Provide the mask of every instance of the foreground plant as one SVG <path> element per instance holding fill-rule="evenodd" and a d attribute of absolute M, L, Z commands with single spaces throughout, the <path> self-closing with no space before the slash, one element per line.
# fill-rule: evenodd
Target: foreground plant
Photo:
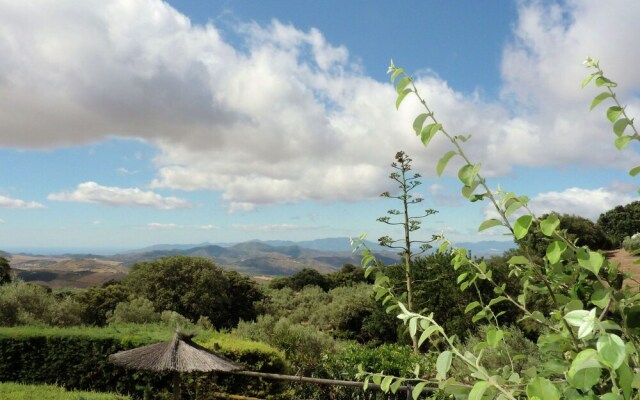
<path fill-rule="evenodd" d="M 471 302 L 465 311 L 474 313 L 472 322 L 491 325 L 486 331 L 486 340 L 477 345 L 474 352 L 462 351 L 458 340 L 453 336 L 449 336 L 433 316 L 415 313 L 397 300 L 390 289 L 390 282 L 369 250 L 364 249 L 362 263 L 367 275 L 375 272 L 377 297 L 396 302 L 401 311 L 398 315 L 408 326 L 412 338 L 418 338 L 418 346 L 435 341 L 446 346 L 437 356 L 435 380 L 426 380 L 418 369 L 413 380 L 363 372 L 366 381 L 371 380 L 394 392 L 403 384 L 414 383 L 413 398 L 417 399 L 427 387 L 436 385 L 447 393 L 474 400 L 487 399 L 584 399 L 627 400 L 640 398 L 640 337 L 640 295 L 623 286 L 623 278 L 616 265 L 608 262 L 604 255 L 585 246 L 577 246 L 559 226 L 559 217 L 553 213 L 540 220 L 528 208 L 528 198 L 511 192 L 491 189 L 481 173 L 481 163 L 472 161 L 463 148 L 471 136 L 458 136 L 447 131 L 416 88 L 413 78 L 392 63 L 388 71 L 397 92 L 396 109 L 410 93 L 422 104 L 425 112 L 416 117 L 413 124 L 414 131 L 426 148 L 436 135 L 444 135 L 451 144 L 451 150 L 442 155 L 436 166 L 437 175 L 441 176 L 453 158 L 462 162 L 457 174 L 462 186 L 462 195 L 470 201 L 489 201 L 499 215 L 480 224 L 478 230 L 501 227 L 521 244 L 530 233 L 536 232 L 551 240 L 542 259 L 526 249 L 508 261 L 512 275 L 519 279 L 523 289 L 519 296 L 508 295 L 504 286 L 493 281 L 492 271 L 485 262 L 470 258 L 465 249 L 452 247 L 449 241 L 443 239 L 439 251 L 444 253 L 449 247 L 454 254 L 452 266 L 459 273 L 458 282 L 462 291 L 472 287 L 477 280 L 485 280 L 494 286 L 495 297 L 485 304 L 480 301 Z M 502 302 L 510 302 L 522 312 L 522 319 L 539 323 L 542 333 L 537 342 L 541 359 L 540 367 L 517 371 L 512 361 L 500 368 L 489 369 L 483 365 L 483 353 L 485 349 L 504 345 L 505 330 L 500 325 L 501 313 L 494 313 L 492 306 Z M 628 117 L 613 91 L 615 83 L 605 77 L 597 61 L 588 58 L 585 65 L 596 70 L 583 83 L 583 87 L 592 80 L 606 91 L 596 96 L 591 105 L 591 109 L 610 97 L 616 103 L 607 110 L 607 117 L 613 124 L 616 148 L 623 149 L 633 140 L 640 140 L 632 119 Z M 531 299 L 533 293 L 550 298 L 552 310 L 544 312 L 534 309 Z M 461 383 L 450 376 L 454 357 L 464 366 L 466 379 Z M 629 173 L 634 176 L 640 172 L 640 167 L 635 167 Z M 628 127 L 634 132 L 630 135 L 623 134 Z"/>

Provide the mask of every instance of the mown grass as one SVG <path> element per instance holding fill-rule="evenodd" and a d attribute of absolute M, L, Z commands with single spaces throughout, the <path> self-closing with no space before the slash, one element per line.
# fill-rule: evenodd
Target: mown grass
<path fill-rule="evenodd" d="M 13 400 L 129 400 L 131 397 L 109 393 L 84 392 L 76 391 L 68 391 L 63 388 L 52 385 L 28 385 L 16 383 L 0 383 L 0 399 Z"/>

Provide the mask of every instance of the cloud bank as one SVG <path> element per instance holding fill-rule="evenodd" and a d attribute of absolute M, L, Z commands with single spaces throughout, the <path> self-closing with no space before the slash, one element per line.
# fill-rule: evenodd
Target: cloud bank
<path fill-rule="evenodd" d="M 344 47 L 331 45 L 315 28 L 305 32 L 274 20 L 268 27 L 250 23 L 237 29 L 243 45 L 236 47 L 225 41 L 216 25 L 199 26 L 160 0 L 89 0 L 77 3 L 39 1 L 28 3 L 0 0 L 0 120 L 3 126 L 0 146 L 23 148 L 50 148 L 94 142 L 111 137 L 138 137 L 161 150 L 154 161 L 158 172 L 149 187 L 187 191 L 204 190 L 220 191 L 229 211 L 249 211 L 260 205 L 312 200 L 321 202 L 352 201 L 373 198 L 386 189 L 388 165 L 396 151 L 404 150 L 414 158 L 414 168 L 425 175 L 432 173 L 438 156 L 448 149 L 446 141 L 436 139 L 426 153 L 411 132 L 411 122 L 419 110 L 416 101 L 407 100 L 399 112 L 395 112 L 393 88 L 363 75 Z M 419 89 L 452 133 L 475 135 L 469 147 L 473 160 L 482 160 L 485 176 L 510 174 L 514 166 L 558 166 L 577 163 L 628 169 L 640 162 L 640 156 L 630 151 L 616 152 L 609 127 L 600 113 L 587 113 L 592 92 L 578 89 L 585 71 L 580 64 L 586 55 L 599 56 L 610 75 L 619 82 L 632 114 L 640 108 L 634 92 L 640 86 L 639 49 L 633 42 L 640 32 L 633 16 L 640 15 L 640 3 L 633 1 L 610 3 L 588 0 L 568 1 L 560 5 L 541 2 L 521 3 L 513 41 L 505 48 L 502 65 L 503 89 L 500 101 L 488 101 L 476 93 L 466 94 L 456 91 L 441 78 L 429 74 L 417 75 Z M 85 181 L 74 192 L 51 194 L 50 199 L 118 205 L 131 204 L 161 208 L 189 207 L 185 201 L 135 189 L 105 187 Z"/>

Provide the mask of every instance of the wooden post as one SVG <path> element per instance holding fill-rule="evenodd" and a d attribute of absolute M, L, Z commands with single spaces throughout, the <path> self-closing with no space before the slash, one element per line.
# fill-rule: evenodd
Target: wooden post
<path fill-rule="evenodd" d="M 178 371 L 173 371 L 173 399 L 176 400 L 180 400 L 181 396 L 180 380 L 180 376 Z"/>

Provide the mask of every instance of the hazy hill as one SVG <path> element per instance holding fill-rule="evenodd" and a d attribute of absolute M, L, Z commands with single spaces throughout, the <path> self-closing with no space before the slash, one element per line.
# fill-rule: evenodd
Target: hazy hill
<path fill-rule="evenodd" d="M 361 258 L 350 251 L 323 251 L 306 248 L 298 245 L 290 245 L 294 242 L 282 242 L 287 245 L 277 246 L 271 245 L 264 242 L 252 241 L 237 244 L 227 247 L 215 245 L 209 245 L 183 249 L 145 251 L 115 255 L 112 259 L 120 261 L 129 266 L 138 262 L 148 261 L 167 256 L 181 255 L 213 258 L 217 264 L 248 275 L 289 275 L 305 268 L 312 268 L 324 273 L 332 272 L 341 268 L 345 263 L 359 264 Z M 381 254 L 381 257 L 385 263 L 393 263 L 397 257 Z"/>

